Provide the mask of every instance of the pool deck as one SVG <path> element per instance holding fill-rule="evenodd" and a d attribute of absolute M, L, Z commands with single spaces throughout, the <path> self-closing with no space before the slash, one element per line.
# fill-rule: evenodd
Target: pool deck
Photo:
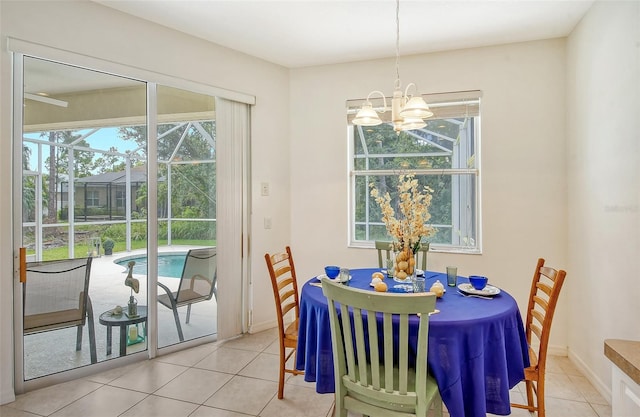
<path fill-rule="evenodd" d="M 117 357 L 119 349 L 119 329 L 113 328 L 112 355 L 106 356 L 106 327 L 98 323 L 99 315 L 118 306 L 126 308 L 132 289 L 124 285 L 128 269 L 113 262 L 119 259 L 145 255 L 146 249 L 127 252 L 118 252 L 108 256 L 95 257 L 92 262 L 89 294 L 92 300 L 98 362 Z M 81 366 L 90 364 L 88 326 L 84 327 L 83 344 L 81 352 L 75 352 L 75 328 L 52 331 L 31 335 L 25 337 L 25 375 L 27 379 L 63 370 L 70 366 Z M 186 307 L 179 308 L 179 312 L 182 329 L 186 340 L 216 332 L 217 304 L 214 298 L 210 301 L 193 304 L 190 323 L 186 324 Z M 178 336 L 172 311 L 158 303 L 158 346 L 162 347 L 178 343 Z M 133 273 L 134 277 L 140 281 L 140 292 L 134 295 L 140 305 L 148 305 L 147 279 L 146 275 Z M 159 248 L 159 253 L 185 253 L 194 246 L 166 246 Z M 180 279 L 168 277 L 159 277 L 158 281 L 166 285 L 173 291 L 177 290 Z M 127 346 L 127 354 L 146 349 L 146 342 Z M 160 287 L 158 294 L 164 293 Z"/>

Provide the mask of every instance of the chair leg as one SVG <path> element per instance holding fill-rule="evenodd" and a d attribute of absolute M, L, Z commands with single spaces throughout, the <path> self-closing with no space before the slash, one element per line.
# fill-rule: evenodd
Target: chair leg
<path fill-rule="evenodd" d="M 534 395 L 533 382 L 528 380 L 525 383 L 527 398 L 527 404 L 529 408 L 528 408 L 530 411 L 535 410 Z"/>
<path fill-rule="evenodd" d="M 279 376 L 278 395 L 278 399 L 283 399 L 284 395 L 284 380 L 285 374 L 286 358 L 286 354 L 284 345 L 281 339 L 280 348 L 280 365 Z"/>
<path fill-rule="evenodd" d="M 95 326 L 93 314 L 92 304 L 90 299 L 87 295 L 87 315 L 88 325 L 90 344 L 90 351 L 91 363 L 93 364 L 97 363 L 96 341 L 95 334 Z"/>
<path fill-rule="evenodd" d="M 544 382 L 544 378 L 541 378 L 537 383 L 537 417 L 545 417 L 545 401 L 544 394 L 545 396 Z"/>
<path fill-rule="evenodd" d="M 76 347 L 76 351 L 81 351 L 83 334 L 83 325 L 78 325 L 77 328 L 77 336 Z"/>
<path fill-rule="evenodd" d="M 441 397 L 438 395 L 436 399 L 434 399 L 434 416 L 439 417 L 443 417 L 443 403 Z"/>
<path fill-rule="evenodd" d="M 174 306 L 172 310 L 173 310 L 173 313 L 176 324 L 178 334 L 180 342 L 184 341 L 184 338 L 180 323 L 179 315 L 178 314 L 177 307 Z"/>
<path fill-rule="evenodd" d="M 188 325 L 190 318 L 191 304 L 188 304 L 187 309 L 186 322 Z"/>

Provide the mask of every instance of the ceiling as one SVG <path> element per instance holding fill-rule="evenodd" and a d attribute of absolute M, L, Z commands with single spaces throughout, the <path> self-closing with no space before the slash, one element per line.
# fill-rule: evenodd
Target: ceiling
<path fill-rule="evenodd" d="M 396 39 L 395 2 L 391 0 L 290 0 L 286 1 L 256 0 L 92 0 L 103 5 L 268 61 L 291 68 L 367 60 L 394 56 Z M 406 55 L 562 37 L 568 35 L 595 1 L 591 0 L 402 0 L 400 4 L 400 54 Z"/>

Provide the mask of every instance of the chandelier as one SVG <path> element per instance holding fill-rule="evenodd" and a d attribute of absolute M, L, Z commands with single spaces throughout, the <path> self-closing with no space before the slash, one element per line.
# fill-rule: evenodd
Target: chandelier
<path fill-rule="evenodd" d="M 424 119 L 431 117 L 433 113 L 429 108 L 427 104 L 419 94 L 410 96 L 409 91 L 412 86 L 417 91 L 417 86 L 413 83 L 408 84 L 404 92 L 402 91 L 399 73 L 399 39 L 400 35 L 399 26 L 399 0 L 396 0 L 396 59 L 395 63 L 396 75 L 394 90 L 391 102 L 391 111 L 393 127 L 395 132 L 417 129 L 427 126 Z M 382 97 L 384 106 L 381 113 L 385 113 L 388 109 L 385 95 L 381 92 L 376 90 L 369 93 L 366 100 L 352 122 L 354 125 L 367 126 L 375 126 L 382 123 L 377 111 L 374 109 L 370 99 L 373 95 L 378 94 Z"/>

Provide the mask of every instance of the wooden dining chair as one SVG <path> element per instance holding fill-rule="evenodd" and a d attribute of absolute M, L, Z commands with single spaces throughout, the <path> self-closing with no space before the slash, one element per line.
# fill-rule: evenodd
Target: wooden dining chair
<path fill-rule="evenodd" d="M 379 293 L 368 290 L 361 290 L 335 283 L 325 277 L 322 281 L 322 290 L 328 300 L 335 382 L 335 416 L 346 417 L 349 411 L 369 416 L 397 417 L 404 416 L 426 417 L 432 406 L 436 416 L 442 416 L 443 411 L 442 402 L 437 384 L 428 372 L 427 364 L 429 313 L 434 311 L 436 296 L 432 293 L 399 294 L 395 293 Z M 420 314 L 415 364 L 409 364 L 409 316 Z M 378 316 L 382 318 L 368 320 Z"/>
<path fill-rule="evenodd" d="M 537 263 L 533 277 L 527 311 L 527 315 L 525 329 L 529 350 L 530 366 L 524 369 L 527 398 L 527 404 L 511 403 L 513 407 L 526 409 L 531 412 L 536 411 L 539 417 L 545 417 L 545 374 L 547 355 L 547 350 L 552 322 L 559 295 L 563 285 L 566 274 L 565 270 L 558 270 L 544 266 L 545 260 L 540 258 Z M 536 398 L 534 403 L 534 393 Z"/>
<path fill-rule="evenodd" d="M 271 280 L 277 315 L 278 325 L 280 360 L 278 399 L 282 399 L 284 395 L 284 381 L 285 373 L 290 373 L 294 375 L 301 375 L 305 373 L 295 369 L 295 363 L 297 348 L 299 313 L 299 295 L 294 263 L 290 247 L 286 246 L 285 252 L 271 255 L 267 252 L 264 256 Z M 286 363 L 294 354 L 294 364 L 291 368 L 287 368 Z M 285 320 L 290 312 L 293 316 L 290 323 L 285 324 Z M 287 348 L 291 350 L 287 354 Z"/>
<path fill-rule="evenodd" d="M 379 268 L 386 268 L 386 259 L 389 259 L 392 255 L 392 251 L 391 246 L 392 242 L 388 241 L 375 241 L 374 243 L 377 251 L 378 257 Z M 426 272 L 427 268 L 427 256 L 429 249 L 429 242 L 422 242 L 417 254 L 419 259 L 417 260 L 417 264 L 420 265 L 419 268 Z"/>

